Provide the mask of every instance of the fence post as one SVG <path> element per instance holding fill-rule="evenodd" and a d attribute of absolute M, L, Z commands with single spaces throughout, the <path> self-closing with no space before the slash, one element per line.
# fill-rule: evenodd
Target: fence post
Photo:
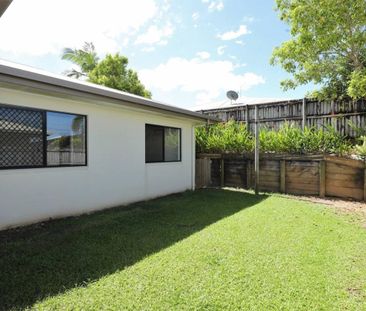
<path fill-rule="evenodd" d="M 204 158 L 204 173 L 205 179 L 204 181 L 205 187 L 209 187 L 211 184 L 211 159 L 207 157 L 208 158 Z"/>
<path fill-rule="evenodd" d="M 259 145 L 259 124 L 258 109 L 258 105 L 255 105 L 255 158 L 254 164 L 255 166 L 255 194 L 258 194 L 259 190 Z"/>
<path fill-rule="evenodd" d="M 366 201 L 366 158 L 365 160 L 364 175 L 364 201 Z"/>
<path fill-rule="evenodd" d="M 250 129 L 249 114 L 249 107 L 250 106 L 246 105 L 246 119 L 247 125 L 246 123 L 248 133 L 250 133 Z"/>
<path fill-rule="evenodd" d="M 195 186 L 197 189 L 201 188 L 201 182 L 200 184 L 201 178 L 201 167 L 200 163 L 201 159 L 197 158 L 195 163 L 196 163 L 195 178 Z"/>
<path fill-rule="evenodd" d="M 304 130 L 306 126 L 306 98 L 303 98 L 302 105 L 302 130 Z"/>
<path fill-rule="evenodd" d="M 286 160 L 281 160 L 280 163 L 280 192 L 285 193 L 286 193 Z"/>
<path fill-rule="evenodd" d="M 251 163 L 250 159 L 247 159 L 247 167 L 246 165 L 247 173 L 247 189 L 250 189 L 251 187 Z"/>
<path fill-rule="evenodd" d="M 335 103 L 333 99 L 331 102 L 331 122 L 332 126 L 336 131 L 337 129 L 337 120 L 335 116 Z"/>
<path fill-rule="evenodd" d="M 225 178 L 224 169 L 224 159 L 222 156 L 221 161 L 221 179 L 220 184 L 221 182 L 221 187 L 225 187 L 224 186 L 225 182 L 224 184 L 225 179 L 223 178 Z"/>
<path fill-rule="evenodd" d="M 326 164 L 325 160 L 321 160 L 319 163 L 319 196 L 321 197 L 325 197 L 326 189 L 326 185 L 325 187 L 326 181 Z"/>

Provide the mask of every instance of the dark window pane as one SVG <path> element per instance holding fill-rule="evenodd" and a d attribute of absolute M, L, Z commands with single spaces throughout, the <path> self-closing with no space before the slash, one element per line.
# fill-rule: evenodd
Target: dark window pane
<path fill-rule="evenodd" d="M 146 162 L 160 162 L 164 160 L 163 155 L 164 157 L 163 150 L 164 128 L 154 126 L 146 125 L 145 130 L 145 156 Z"/>
<path fill-rule="evenodd" d="M 47 166 L 72 165 L 86 165 L 86 123 L 85 116 L 53 112 L 47 112 Z"/>
<path fill-rule="evenodd" d="M 0 168 L 22 167 L 43 166 L 43 128 L 44 120 L 42 112 L 18 108 L 13 108 L 4 106 L 0 106 Z"/>
<path fill-rule="evenodd" d="M 165 155 L 165 161 L 180 161 L 180 129 L 170 128 L 165 128 L 165 145 L 164 149 Z"/>
<path fill-rule="evenodd" d="M 181 129 L 167 127 L 154 125 L 145 125 L 145 156 L 146 162 L 166 162 L 181 161 Z"/>

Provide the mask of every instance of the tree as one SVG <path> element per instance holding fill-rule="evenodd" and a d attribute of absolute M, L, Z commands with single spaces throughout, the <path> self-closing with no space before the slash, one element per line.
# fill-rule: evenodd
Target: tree
<path fill-rule="evenodd" d="M 151 98 L 151 94 L 144 86 L 140 81 L 136 72 L 128 68 L 127 70 L 128 60 L 125 56 L 119 55 L 118 53 L 114 55 L 107 54 L 105 58 L 97 64 L 94 69 L 89 72 L 88 79 L 90 82 L 125 91 L 138 95 L 149 98 Z"/>
<path fill-rule="evenodd" d="M 276 0 L 277 9 L 280 13 L 280 18 L 290 26 L 291 39 L 283 43 L 272 52 L 271 64 L 280 64 L 293 77 L 281 82 L 282 89 L 288 90 L 312 82 L 321 87 L 313 93 L 314 97 L 332 99 L 349 96 L 355 98 L 366 97 L 366 0 Z"/>
<path fill-rule="evenodd" d="M 85 43 L 82 49 L 76 49 L 66 48 L 63 50 L 62 59 L 68 60 L 79 66 L 80 70 L 74 69 L 66 72 L 66 76 L 78 78 L 85 77 L 88 82 L 90 82 L 127 92 L 148 98 L 151 98 L 151 92 L 146 89 L 139 79 L 137 73 L 133 70 L 127 68 L 128 64 L 128 58 L 117 53 L 113 55 L 107 54 L 104 59 L 100 61 L 95 50 L 93 43 Z"/>
<path fill-rule="evenodd" d="M 76 49 L 66 48 L 63 50 L 62 59 L 64 60 L 68 60 L 79 66 L 80 70 L 73 69 L 66 71 L 66 75 L 70 77 L 80 78 L 81 76 L 87 77 L 89 72 L 97 66 L 99 59 L 95 50 L 93 43 L 85 42 L 82 49 Z"/>

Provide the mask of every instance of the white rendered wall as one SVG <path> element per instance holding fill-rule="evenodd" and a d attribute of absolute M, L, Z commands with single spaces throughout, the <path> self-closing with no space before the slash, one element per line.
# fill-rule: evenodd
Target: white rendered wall
<path fill-rule="evenodd" d="M 79 214 L 109 207 L 116 206 L 178 192 L 194 188 L 194 136 L 191 131 L 195 121 L 147 111 L 140 111 L 110 104 L 90 103 L 51 96 L 41 95 L 23 91 L 0 88 L 0 103 L 67 112 L 87 115 L 88 138 L 88 167 L 66 167 L 6 170 L 0 170 L 0 229 L 35 222 L 52 218 Z M 182 128 L 182 161 L 171 163 L 145 163 L 145 123 Z"/>

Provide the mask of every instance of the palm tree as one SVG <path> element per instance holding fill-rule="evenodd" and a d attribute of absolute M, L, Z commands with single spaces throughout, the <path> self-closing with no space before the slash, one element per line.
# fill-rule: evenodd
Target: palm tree
<path fill-rule="evenodd" d="M 95 48 L 92 42 L 85 42 L 81 49 L 76 49 L 66 48 L 63 50 L 62 59 L 70 61 L 79 67 L 76 69 L 74 68 L 68 71 L 64 72 L 65 75 L 76 78 L 84 78 L 86 81 L 134 94 L 148 98 L 151 98 L 151 92 L 146 89 L 139 79 L 137 73 L 133 70 L 127 68 L 128 62 L 128 58 L 118 53 L 114 55 L 108 53 L 103 60 L 99 61 Z"/>
<path fill-rule="evenodd" d="M 76 137 L 74 136 L 79 137 L 80 141 L 79 140 L 80 146 L 78 147 L 84 148 L 85 140 L 85 136 L 84 138 L 85 132 L 85 118 L 86 117 L 77 115 L 74 118 L 72 121 L 72 125 L 71 126 L 73 134 L 72 136 L 75 138 Z"/>
<path fill-rule="evenodd" d="M 85 145 L 86 139 L 85 134 L 86 136 L 85 127 L 85 117 L 77 115 L 73 118 L 71 126 L 72 133 L 70 135 L 70 161 L 74 162 L 73 163 L 73 164 L 80 163 L 85 163 Z"/>
<path fill-rule="evenodd" d="M 79 70 L 74 69 L 74 68 L 64 73 L 69 77 L 73 77 L 78 78 L 83 77 L 87 77 L 88 73 L 95 68 L 98 63 L 99 59 L 95 50 L 94 44 L 91 42 L 85 42 L 81 49 L 76 49 L 66 48 L 63 50 L 62 57 L 63 60 L 68 60 L 79 66 Z"/>

